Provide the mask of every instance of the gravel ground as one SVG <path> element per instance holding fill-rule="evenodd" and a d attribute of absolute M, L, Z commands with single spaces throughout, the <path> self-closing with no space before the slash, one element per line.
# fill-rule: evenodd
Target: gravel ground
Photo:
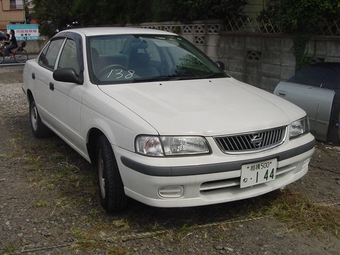
<path fill-rule="evenodd" d="M 306 226 L 304 220 L 281 218 L 270 212 L 284 197 L 298 197 L 297 202 L 306 197 L 311 203 L 298 202 L 302 212 L 308 213 L 315 207 L 319 208 L 321 216 L 326 209 L 339 216 L 340 190 L 340 147 L 318 143 L 307 175 L 299 181 L 281 190 L 256 198 L 232 203 L 194 208 L 168 209 L 152 208 L 131 200 L 128 210 L 119 214 L 106 214 L 99 205 L 95 183 L 95 179 L 91 166 L 56 136 L 43 140 L 35 139 L 30 132 L 27 104 L 21 90 L 22 74 L 22 67 L 0 67 L 0 254 L 239 254 L 308 254 L 312 255 L 340 254 L 340 241 L 333 228 L 317 229 Z M 339 226 L 340 217 L 333 218 L 330 225 Z M 316 216 L 315 221 L 321 219 Z"/>

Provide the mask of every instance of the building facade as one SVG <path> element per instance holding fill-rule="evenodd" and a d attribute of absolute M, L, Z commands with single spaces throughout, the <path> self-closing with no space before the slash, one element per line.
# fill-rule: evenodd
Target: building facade
<path fill-rule="evenodd" d="M 25 15 L 24 0 L 0 0 L 0 30 L 5 31 L 6 31 L 6 25 L 13 24 L 24 24 L 25 22 Z"/>

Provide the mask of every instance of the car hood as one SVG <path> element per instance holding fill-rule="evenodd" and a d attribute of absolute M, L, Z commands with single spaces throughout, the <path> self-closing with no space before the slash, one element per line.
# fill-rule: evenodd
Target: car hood
<path fill-rule="evenodd" d="M 291 103 L 265 91 L 238 81 L 232 78 L 191 80 L 139 83 L 135 83 L 119 85 L 102 85 L 98 87 L 105 93 L 128 108 L 147 122 L 161 135 L 202 135 L 207 136 L 239 133 L 267 129 L 275 127 L 287 125 L 293 121 L 304 116 L 304 111 Z"/>

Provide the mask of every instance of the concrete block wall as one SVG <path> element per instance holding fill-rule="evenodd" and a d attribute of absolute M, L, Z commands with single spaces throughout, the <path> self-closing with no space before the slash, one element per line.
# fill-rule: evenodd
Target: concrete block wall
<path fill-rule="evenodd" d="M 295 57 L 293 53 L 293 42 L 291 37 L 279 34 L 278 35 L 266 34 L 225 32 L 221 31 L 219 41 L 218 55 L 213 58 L 224 62 L 227 72 L 235 78 L 268 91 L 272 92 L 277 84 L 281 81 L 289 79 L 295 72 Z M 340 38 L 336 37 L 313 37 L 307 45 L 307 54 L 316 61 L 321 61 L 340 62 Z"/>
<path fill-rule="evenodd" d="M 312 38 L 312 39 L 308 44 L 307 50 L 309 54 L 310 55 L 314 56 L 325 61 L 332 62 L 340 62 L 340 36 L 334 37 L 320 36 L 318 37 Z"/>
<path fill-rule="evenodd" d="M 221 32 L 220 34 L 223 45 L 219 52 L 219 60 L 225 63 L 226 71 L 231 75 L 237 79 L 264 89 L 270 91 L 272 91 L 280 80 L 289 78 L 294 73 L 295 67 L 295 59 L 290 50 L 291 46 L 288 45 L 286 41 L 282 41 L 281 38 L 270 36 L 264 36 L 261 34 L 239 33 L 233 33 Z"/>
<path fill-rule="evenodd" d="M 29 40 L 26 42 L 26 46 L 25 49 L 28 53 L 33 55 L 37 54 L 41 51 L 44 46 L 48 41 L 47 39 L 43 39 L 39 40 Z M 23 41 L 18 41 L 18 45 L 20 46 L 22 42 Z"/>

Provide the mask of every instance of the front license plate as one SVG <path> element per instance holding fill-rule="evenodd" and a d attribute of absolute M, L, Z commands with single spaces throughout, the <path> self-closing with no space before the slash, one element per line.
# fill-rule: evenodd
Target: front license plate
<path fill-rule="evenodd" d="M 243 188 L 275 180 L 276 176 L 277 162 L 277 158 L 269 160 L 254 163 L 248 164 L 243 165 L 241 171 L 241 180 L 240 187 Z"/>

